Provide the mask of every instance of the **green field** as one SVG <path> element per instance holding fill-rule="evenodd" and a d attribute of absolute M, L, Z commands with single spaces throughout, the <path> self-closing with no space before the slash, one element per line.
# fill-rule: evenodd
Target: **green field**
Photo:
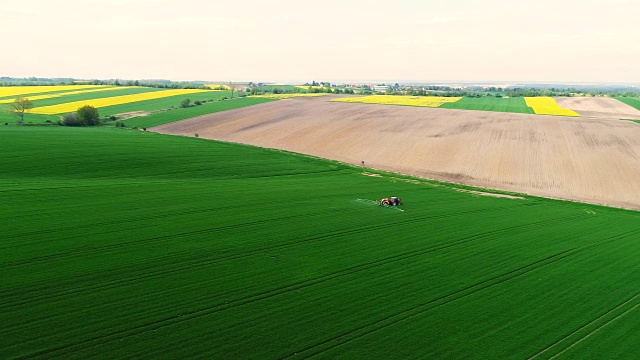
<path fill-rule="evenodd" d="M 48 95 L 64 93 L 70 92 L 76 90 L 72 90 L 66 89 L 64 90 L 50 91 L 46 91 L 37 93 L 33 93 L 26 95 L 23 96 L 25 97 L 31 97 L 43 95 Z M 0 100 L 2 100 L 13 99 L 21 95 L 12 95 L 8 96 L 0 96 Z M 54 87 L 55 86 L 50 87 L 53 89 Z M 105 87 L 109 87 L 111 86 L 107 86 Z M 83 89 L 79 89 L 77 90 L 81 90 Z"/>
<path fill-rule="evenodd" d="M 616 99 L 639 110 L 640 110 L 640 97 L 616 97 Z"/>
<path fill-rule="evenodd" d="M 224 97 L 230 97 L 231 92 L 225 91 L 213 91 L 209 92 L 174 96 L 157 99 L 136 102 L 113 106 L 103 107 L 98 109 L 101 117 L 106 118 L 112 115 L 130 112 L 139 111 L 150 112 L 173 108 L 179 108 L 182 100 L 188 98 L 193 102 L 197 100 L 218 100 Z M 33 101 L 34 107 L 54 105 L 64 103 L 91 99 L 112 97 L 116 96 L 158 91 L 167 90 L 158 88 L 135 88 L 131 89 L 114 90 L 72 95 Z M 25 123 L 41 124 L 50 121 L 55 123 L 62 117 L 57 115 L 25 114 Z M 0 104 L 0 125 L 18 123 L 19 117 L 8 112 L 9 108 L 9 104 Z"/>
<path fill-rule="evenodd" d="M 232 100 L 229 100 L 205 103 L 199 106 L 194 106 L 187 108 L 178 108 L 163 112 L 156 113 L 146 116 L 123 121 L 127 127 L 132 127 L 147 128 L 177 121 L 211 113 L 239 108 L 269 102 L 275 100 L 264 98 L 236 98 Z"/>
<path fill-rule="evenodd" d="M 529 197 L 522 200 L 473 195 L 447 184 L 423 181 L 418 184 L 404 181 L 398 175 L 362 176 L 362 170 L 334 162 L 279 151 L 125 129 L 3 126 L 0 131 L 4 149 L 0 162 L 0 273 L 0 353 L 2 357 L 73 358 L 276 358 L 319 355 L 324 358 L 528 358 L 536 355 L 540 358 L 636 358 L 640 307 L 640 212 Z M 375 206 L 366 201 L 396 194 L 405 200 L 403 211 Z"/>
<path fill-rule="evenodd" d="M 136 111 L 148 111 L 148 112 L 171 108 L 172 107 L 178 108 L 184 99 L 190 99 L 192 104 L 197 100 L 203 101 L 208 100 L 218 100 L 224 97 L 230 98 L 232 92 L 224 91 L 212 91 L 210 92 L 206 92 L 189 94 L 173 96 L 157 99 L 136 102 L 112 106 L 103 107 L 99 109 L 101 116 L 107 116 Z"/>
<path fill-rule="evenodd" d="M 42 124 L 48 121 L 55 123 L 60 120 L 60 116 L 56 115 L 27 114 L 25 114 L 24 120 L 26 124 Z M 18 116 L 8 112 L 9 109 L 8 104 L 0 104 L 0 125 L 11 125 L 19 123 L 19 118 Z"/>
<path fill-rule="evenodd" d="M 32 101 L 34 107 L 46 106 L 77 101 L 126 95 L 142 93 L 163 90 L 163 89 L 140 87 L 142 88 L 135 88 L 116 90 L 111 90 L 94 92 L 90 92 L 82 94 L 77 94 L 47 99 L 36 100 Z M 57 122 L 61 117 L 57 115 L 25 114 L 25 123 L 43 123 L 47 121 Z M 0 122 L 8 122 L 12 124 L 18 122 L 18 116 L 8 113 L 11 104 L 0 104 Z"/>
<path fill-rule="evenodd" d="M 136 94 L 159 91 L 165 90 L 167 89 L 143 87 L 137 88 L 128 88 L 116 90 L 112 90 L 93 92 L 84 93 L 59 97 L 55 98 L 36 100 L 32 101 L 34 107 L 38 107 L 54 105 L 64 103 L 86 100 L 102 98 L 106 98 L 118 96 Z"/>
<path fill-rule="evenodd" d="M 263 85 L 261 86 L 257 86 L 256 88 L 260 91 L 267 91 L 271 92 L 275 89 L 279 89 L 284 91 L 295 92 L 307 92 L 307 89 L 299 88 L 297 86 L 293 85 Z"/>
<path fill-rule="evenodd" d="M 534 114 L 533 108 L 528 107 L 523 97 L 507 98 L 499 98 L 487 96 L 478 98 L 465 97 L 456 102 L 442 104 L 441 108 L 459 109 L 466 110 L 474 110 L 489 111 L 504 112 L 519 113 Z"/>

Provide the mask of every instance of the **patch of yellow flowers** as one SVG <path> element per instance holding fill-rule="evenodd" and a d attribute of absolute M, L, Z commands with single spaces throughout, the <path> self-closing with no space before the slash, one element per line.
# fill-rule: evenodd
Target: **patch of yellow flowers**
<path fill-rule="evenodd" d="M 579 117 L 579 114 L 569 109 L 563 108 L 558 105 L 553 98 L 549 97 L 525 97 L 526 104 L 534 110 L 535 114 L 550 115 L 564 116 Z"/>
<path fill-rule="evenodd" d="M 370 95 L 372 96 L 357 97 L 339 98 L 331 101 L 355 103 L 381 104 L 411 106 L 428 107 L 438 107 L 444 104 L 459 101 L 461 97 L 414 96 L 379 95 Z"/>
<path fill-rule="evenodd" d="M 40 93 L 47 93 L 61 91 L 70 91 L 84 89 L 98 88 L 107 86 L 89 85 L 67 85 L 63 86 L 16 86 L 0 87 L 0 98 L 9 97 L 9 96 L 16 97 L 20 96 L 25 97 L 24 95 Z"/>
<path fill-rule="evenodd" d="M 34 96 L 25 96 L 31 101 L 62 97 L 69 95 L 73 95 L 80 94 L 97 92 L 126 89 L 137 88 L 133 86 L 129 87 L 130 86 L 124 86 L 122 87 L 101 87 L 96 89 L 92 89 L 94 88 L 82 90 L 68 91 L 59 93 L 38 95 Z M 0 104 L 5 103 L 10 103 L 14 101 L 14 98 L 7 98 L 9 99 L 0 100 Z"/>
<path fill-rule="evenodd" d="M 144 93 L 118 96 L 78 101 L 48 106 L 38 107 L 28 110 L 29 113 L 40 114 L 45 114 L 49 115 L 54 114 L 60 114 L 73 112 L 82 106 L 89 105 L 98 108 L 142 101 L 158 99 L 166 97 L 206 92 L 212 92 L 212 90 L 188 89 L 173 89 Z"/>
<path fill-rule="evenodd" d="M 250 97 L 255 98 L 262 98 L 281 99 L 285 99 L 297 97 L 313 97 L 329 95 L 326 93 L 294 93 L 292 94 L 274 94 L 254 95 Z"/>
<path fill-rule="evenodd" d="M 311 86 L 297 85 L 296 88 L 305 89 L 303 90 L 308 90 L 309 88 L 316 89 L 323 89 L 327 87 L 319 86 Z"/>
<path fill-rule="evenodd" d="M 226 90 L 230 90 L 230 88 L 228 85 L 222 84 L 205 84 L 204 86 L 208 87 L 209 89 L 221 91 L 223 90 L 219 90 L 220 87 L 224 88 Z"/>

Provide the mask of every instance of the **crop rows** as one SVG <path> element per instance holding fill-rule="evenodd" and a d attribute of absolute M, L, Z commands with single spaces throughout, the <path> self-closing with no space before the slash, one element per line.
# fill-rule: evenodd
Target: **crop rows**
<path fill-rule="evenodd" d="M 61 92 L 76 91 L 82 89 L 91 89 L 102 88 L 106 86 L 86 85 L 65 85 L 63 86 L 18 86 L 0 87 L 0 99 L 11 98 L 18 96 L 24 96 L 36 94 L 57 93 Z"/>
<path fill-rule="evenodd" d="M 0 128 L 8 145 L 0 164 L 5 171 L 0 174 L 0 249 L 0 272 L 4 281 L 0 294 L 0 351 L 5 357 L 86 358 L 107 354 L 111 357 L 281 358 L 290 356 L 357 357 L 376 358 L 405 357 L 440 358 L 444 357 L 517 358 L 585 355 L 585 351 L 625 358 L 636 354 L 626 339 L 639 335 L 631 317 L 637 313 L 640 234 L 637 212 L 535 198 L 516 200 L 475 195 L 430 182 L 411 183 L 384 175 L 375 179 L 345 165 L 294 154 L 205 140 L 115 129 L 21 128 Z M 403 213 L 357 201 L 399 194 L 405 201 Z"/>
<path fill-rule="evenodd" d="M 126 95 L 103 98 L 70 102 L 47 106 L 36 107 L 28 111 L 29 113 L 38 114 L 59 114 L 72 112 L 83 106 L 88 105 L 100 108 L 144 101 L 165 98 L 180 95 L 188 95 L 206 92 L 212 92 L 215 90 L 183 89 L 172 89 L 170 90 L 166 90 L 150 92 L 138 94 Z"/>
<path fill-rule="evenodd" d="M 123 89 L 135 88 L 133 87 L 100 87 L 98 88 L 82 89 L 78 90 L 61 92 L 52 93 L 33 96 L 28 96 L 29 100 L 33 102 L 39 100 L 45 99 L 49 99 L 66 96 L 80 94 L 84 94 L 91 93 L 92 95 L 96 92 L 111 91 Z M 13 102 L 15 98 L 8 98 L 6 99 L 0 100 L 0 104 Z"/>
<path fill-rule="evenodd" d="M 22 95 L 0 97 L 0 122 L 9 123 L 15 123 L 19 118 L 8 112 L 10 103 L 15 97 L 23 95 L 33 102 L 34 109 L 25 115 L 25 124 L 34 123 L 57 122 L 60 118 L 60 114 L 52 114 L 59 111 L 70 112 L 85 104 L 92 104 L 98 107 L 101 117 L 105 117 L 131 112 L 140 112 L 142 116 L 149 112 L 163 111 L 172 108 L 179 108 L 181 101 L 189 97 L 192 103 L 199 101 L 214 101 L 230 95 L 228 91 L 214 91 L 190 90 L 186 93 L 182 90 L 177 91 L 145 87 L 137 87 L 79 86 L 73 86 L 5 87 L 0 89 L 0 93 L 18 92 Z M 44 109 L 55 109 L 48 114 L 39 114 Z M 191 111 L 195 113 L 202 112 L 201 108 L 196 110 L 189 108 L 187 112 Z M 49 92 L 41 92 L 47 90 L 57 90 Z M 121 103 L 126 100 L 134 102 Z"/>

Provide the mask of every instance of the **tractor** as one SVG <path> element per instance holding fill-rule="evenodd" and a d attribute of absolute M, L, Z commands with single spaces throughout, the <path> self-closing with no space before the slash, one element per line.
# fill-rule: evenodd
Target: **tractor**
<path fill-rule="evenodd" d="M 378 199 L 376 202 L 378 205 L 383 206 L 397 206 L 402 205 L 402 200 L 397 197 L 393 196 L 388 198 L 384 198 L 378 201 Z"/>

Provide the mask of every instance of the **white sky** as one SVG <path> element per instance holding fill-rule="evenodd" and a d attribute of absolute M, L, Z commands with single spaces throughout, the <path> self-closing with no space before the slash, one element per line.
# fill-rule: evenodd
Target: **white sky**
<path fill-rule="evenodd" d="M 0 0 L 0 31 L 4 36 L 0 76 L 15 76 L 94 78 L 251 81 L 391 80 L 396 81 L 527 81 L 640 83 L 640 0 L 520 0 L 394 1 L 358 0 L 288 1 L 227 0 L 221 1 L 178 0 Z"/>

